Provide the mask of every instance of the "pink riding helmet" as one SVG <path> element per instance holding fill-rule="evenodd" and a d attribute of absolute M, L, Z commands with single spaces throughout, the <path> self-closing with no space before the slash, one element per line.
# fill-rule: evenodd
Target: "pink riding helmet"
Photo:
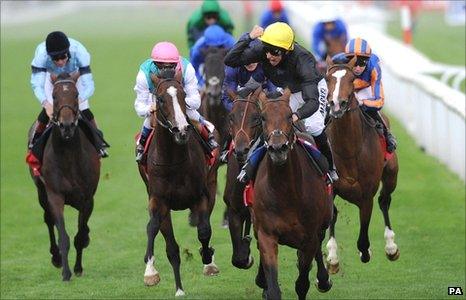
<path fill-rule="evenodd" d="M 158 42 L 153 48 L 151 53 L 151 57 L 155 62 L 174 63 L 179 63 L 180 59 L 180 57 L 179 52 L 177 48 L 173 43 L 167 42 Z"/>

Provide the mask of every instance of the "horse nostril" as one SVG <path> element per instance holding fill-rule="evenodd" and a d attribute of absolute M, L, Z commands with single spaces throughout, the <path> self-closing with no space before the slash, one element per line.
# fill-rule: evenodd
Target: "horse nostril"
<path fill-rule="evenodd" d="M 280 151 L 286 151 L 288 147 L 287 144 L 282 144 L 281 148 L 280 146 Z"/>

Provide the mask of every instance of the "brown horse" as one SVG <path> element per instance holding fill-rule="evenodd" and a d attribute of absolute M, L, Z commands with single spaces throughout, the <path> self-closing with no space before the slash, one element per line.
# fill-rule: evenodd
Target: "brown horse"
<path fill-rule="evenodd" d="M 92 144 L 78 125 L 79 112 L 78 91 L 75 84 L 77 78 L 65 73 L 58 75 L 53 88 L 53 113 L 51 133 L 45 146 L 40 177 L 34 176 L 31 167 L 30 172 L 38 192 L 39 202 L 44 210 L 44 220 L 49 230 L 51 260 L 53 265 L 58 268 L 62 267 L 62 277 L 64 281 L 70 281 L 71 273 L 68 262 L 68 253 L 70 245 L 69 237 L 65 229 L 64 214 L 64 207 L 66 203 L 79 211 L 78 224 L 78 231 L 74 239 L 74 243 L 77 253 L 74 271 L 76 276 L 80 276 L 83 272 L 82 263 L 82 252 L 89 244 L 89 228 L 87 224 L 93 209 L 94 195 L 98 185 L 100 173 L 100 160 L 96 149 Z M 59 237 L 57 246 L 53 225 L 57 227 Z"/>
<path fill-rule="evenodd" d="M 286 89 L 284 95 L 276 100 L 268 100 L 263 92 L 259 96 L 262 108 L 263 132 L 268 154 L 261 162 L 258 169 L 255 184 L 254 201 L 252 207 L 252 219 L 260 253 L 260 264 L 255 283 L 264 290 L 264 296 L 268 299 L 277 299 L 281 297 L 278 281 L 278 270 L 277 266 L 278 244 L 286 245 L 297 249 L 299 275 L 295 284 L 295 290 L 300 300 L 305 298 L 310 286 L 309 277 L 312 261 L 315 256 L 318 268 L 317 275 L 318 282 L 317 287 L 322 292 L 328 291 L 331 287 L 331 282 L 323 262 L 321 244 L 325 236 L 325 232 L 329 225 L 332 218 L 332 198 L 328 195 L 325 181 L 310 161 L 304 148 L 296 144 L 296 136 L 292 122 L 292 112 L 289 106 L 290 90 Z"/>
<path fill-rule="evenodd" d="M 250 254 L 250 245 L 251 239 L 249 235 L 251 223 L 250 213 L 243 201 L 243 195 L 245 184 L 237 180 L 237 177 L 246 160 L 248 152 L 253 144 L 262 133 L 259 103 L 258 98 L 261 88 L 259 88 L 252 94 L 254 90 L 248 89 L 246 97 L 238 95 L 231 91 L 228 91 L 230 98 L 234 100 L 232 109 L 228 117 L 230 135 L 232 136 L 233 146 L 233 157 L 228 158 L 227 171 L 227 176 L 224 194 L 224 201 L 227 206 L 228 222 L 233 249 L 232 258 L 232 263 L 236 268 L 247 269 L 253 265 L 253 258 Z"/>
<path fill-rule="evenodd" d="M 380 181 L 382 181 L 382 188 L 378 199 L 380 208 L 383 214 L 385 223 L 386 255 L 391 260 L 396 260 L 399 256 L 399 250 L 394 241 L 394 234 L 392 230 L 388 213 L 391 201 L 391 193 L 395 190 L 397 181 L 398 165 L 396 153 L 388 161 L 384 161 L 384 150 L 381 145 L 375 125 L 365 117 L 354 94 L 353 80 L 356 78 L 352 71 L 356 57 L 346 64 L 333 64 L 331 60 L 326 60 L 329 67 L 326 78 L 329 92 L 328 97 L 331 120 L 326 129 L 334 152 L 335 162 L 341 179 L 334 184 L 335 193 L 344 199 L 358 206 L 360 221 L 360 230 L 357 244 L 362 262 L 369 262 L 371 254 L 368 231 L 373 205 L 373 199 L 378 190 Z M 329 254 L 327 261 L 332 272 L 338 272 L 338 259 L 334 228 L 338 213 L 334 207 L 334 217 L 330 230 L 330 238 L 327 244 Z"/>
<path fill-rule="evenodd" d="M 156 285 L 160 280 L 159 274 L 154 265 L 154 240 L 159 230 L 161 231 L 166 243 L 166 253 L 174 272 L 176 289 L 176 296 L 184 295 L 180 274 L 180 260 L 179 247 L 174 236 L 170 210 L 183 210 L 189 208 L 197 217 L 197 224 L 198 238 L 202 245 L 200 252 L 204 266 L 204 275 L 216 275 L 219 271 L 214 262 L 214 249 L 209 246 L 211 235 L 210 217 L 214 204 L 215 199 L 217 168 L 209 168 L 206 163 L 203 149 L 198 139 L 201 139 L 187 122 L 185 97 L 185 93 L 181 84 L 181 72 L 174 76 L 162 78 L 151 76 L 154 84 L 157 108 L 153 118 L 157 124 L 154 130 L 154 137 L 149 145 L 147 161 L 149 203 L 148 207 L 150 218 L 147 227 L 147 249 L 144 259 L 146 266 L 144 281 L 146 285 Z"/>

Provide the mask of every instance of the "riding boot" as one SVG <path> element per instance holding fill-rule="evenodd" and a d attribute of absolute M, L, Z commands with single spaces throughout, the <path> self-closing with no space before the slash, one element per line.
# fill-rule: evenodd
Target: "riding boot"
<path fill-rule="evenodd" d="M 219 146 L 213 134 L 213 129 L 211 130 L 210 131 L 209 126 L 213 127 L 213 125 L 209 122 L 208 121 L 201 118 L 200 122 L 193 122 L 201 136 L 207 144 L 209 147 L 211 152 L 212 151 L 219 147 Z"/>
<path fill-rule="evenodd" d="M 397 143 L 396 139 L 392 134 L 388 128 L 386 123 L 383 118 L 379 112 L 380 111 L 370 111 L 369 110 L 368 115 L 372 118 L 379 124 L 381 124 L 377 126 L 381 126 L 383 130 L 383 134 L 385 138 L 387 144 L 386 149 L 388 153 L 392 153 L 396 148 L 397 147 Z"/>
<path fill-rule="evenodd" d="M 38 120 L 37 119 L 34 125 L 33 134 L 32 134 L 28 144 L 28 149 L 32 149 L 36 141 L 37 141 L 44 131 L 47 125 Z"/>
<path fill-rule="evenodd" d="M 256 172 L 259 164 L 265 155 L 267 150 L 266 146 L 263 143 L 262 145 L 254 149 L 252 153 L 246 162 L 243 166 L 237 178 L 240 182 L 245 183 L 255 179 Z"/>
<path fill-rule="evenodd" d="M 229 148 L 232 141 L 232 137 L 229 135 L 228 135 L 223 146 L 222 147 L 220 158 L 220 162 L 222 163 L 226 163 L 228 162 L 228 158 Z"/>
<path fill-rule="evenodd" d="M 318 136 L 314 136 L 314 139 L 319 150 L 327 159 L 329 166 L 329 175 L 332 182 L 334 182 L 338 181 L 339 177 L 337 173 L 336 168 L 334 164 L 333 157 L 330 145 L 328 141 L 328 139 L 325 133 L 325 131 L 324 131 Z"/>
<path fill-rule="evenodd" d="M 109 155 L 109 154 L 106 148 L 107 148 L 107 145 L 104 143 L 101 144 L 99 148 L 99 153 L 102 158 L 108 157 Z M 98 128 L 96 123 L 95 118 L 91 118 L 93 119 L 88 119 L 89 121 L 96 131 L 101 139 L 104 140 L 103 137 L 103 132 Z"/>
<path fill-rule="evenodd" d="M 137 142 L 136 151 L 136 161 L 137 163 L 141 163 L 144 155 L 144 152 L 147 140 L 150 134 L 152 129 L 148 128 L 144 126 L 142 130 L 141 131 L 139 139 Z"/>

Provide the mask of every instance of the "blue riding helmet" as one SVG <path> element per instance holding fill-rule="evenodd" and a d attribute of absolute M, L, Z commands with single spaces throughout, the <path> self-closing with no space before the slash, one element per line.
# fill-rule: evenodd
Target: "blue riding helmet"
<path fill-rule="evenodd" d="M 228 43 L 228 39 L 229 37 L 228 35 L 221 26 L 214 24 L 206 28 L 204 32 L 204 36 L 206 45 L 215 47 L 222 46 Z"/>

